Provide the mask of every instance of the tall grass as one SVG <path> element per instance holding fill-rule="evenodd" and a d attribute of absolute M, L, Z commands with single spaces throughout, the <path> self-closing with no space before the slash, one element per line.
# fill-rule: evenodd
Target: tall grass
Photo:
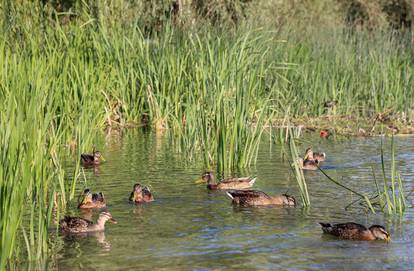
<path fill-rule="evenodd" d="M 61 208 L 74 196 L 79 167 L 75 168 L 74 179 L 68 180 L 61 161 L 68 153 L 66 146 L 73 146 L 77 156 L 93 146 L 96 132 L 108 126 L 116 128 L 139 123 L 145 115 L 157 134 L 168 136 L 175 147 L 186 153 L 189 159 L 203 159 L 206 166 L 229 171 L 254 164 L 262 134 L 277 119 L 321 116 L 326 113 L 321 104 L 327 100 L 338 100 L 338 105 L 333 113 L 368 117 L 385 109 L 404 112 L 408 117 L 413 99 L 413 52 L 403 44 L 386 33 L 362 33 L 348 37 L 340 30 L 328 32 L 299 33 L 287 28 L 276 31 L 270 27 L 252 28 L 241 23 L 237 29 L 217 29 L 200 25 L 188 25 L 178 28 L 168 25 L 155 36 L 147 38 L 136 24 L 124 24 L 117 21 L 100 20 L 99 13 L 76 14 L 76 19 L 60 24 L 60 20 L 48 17 L 42 6 L 34 2 L 19 5 L 7 0 L 1 12 L 3 20 L 0 36 L 0 153 L 1 157 L 0 178 L 0 269 L 9 268 L 25 253 L 32 262 L 47 258 L 48 249 L 47 231 L 50 227 L 53 207 L 53 195 L 59 192 Z M 399 198 L 389 197 L 393 206 L 398 206 Z M 394 182 L 394 191 L 400 183 Z"/>
<path fill-rule="evenodd" d="M 387 176 L 386 165 L 384 158 L 384 149 L 381 141 L 381 166 L 383 178 L 383 184 L 381 189 L 376 178 L 374 171 L 373 172 L 373 176 L 377 190 L 379 208 L 385 213 L 390 214 L 403 214 L 405 210 L 406 206 L 406 196 L 404 190 L 403 181 L 399 172 L 396 167 L 395 155 L 396 157 L 395 148 L 394 137 L 392 137 L 391 144 L 391 160 L 390 167 L 389 171 L 391 176 Z"/>

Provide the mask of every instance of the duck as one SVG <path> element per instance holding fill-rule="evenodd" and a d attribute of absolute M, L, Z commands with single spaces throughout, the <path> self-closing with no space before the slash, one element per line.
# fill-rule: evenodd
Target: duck
<path fill-rule="evenodd" d="M 229 191 L 225 193 L 232 199 L 232 203 L 236 205 L 245 206 L 257 206 L 276 205 L 296 206 L 296 201 L 294 197 L 287 194 L 278 195 L 274 196 L 270 196 L 263 192 L 258 190 L 235 190 L 233 191 Z"/>
<path fill-rule="evenodd" d="M 196 183 L 202 183 L 207 182 L 207 188 L 210 190 L 225 190 L 240 189 L 244 189 L 251 188 L 255 182 L 256 181 L 256 177 L 238 177 L 222 179 L 221 181 L 217 182 L 216 181 L 214 174 L 211 172 L 206 172 L 202 175 L 201 179 L 196 181 Z"/>
<path fill-rule="evenodd" d="M 131 202 L 138 203 L 142 203 L 154 201 L 154 198 L 149 188 L 138 183 L 137 183 L 133 185 L 133 190 L 130 195 L 129 199 Z"/>
<path fill-rule="evenodd" d="M 371 227 L 367 228 L 363 225 L 357 223 L 351 222 L 347 222 L 349 223 L 335 224 L 333 225 L 329 223 L 318 223 L 322 226 L 322 230 L 324 233 L 339 237 L 343 239 L 352 240 L 370 241 L 377 240 L 381 240 L 390 241 L 390 235 L 383 226 L 377 225 L 372 225 Z"/>
<path fill-rule="evenodd" d="M 59 226 L 60 231 L 66 233 L 80 233 L 93 232 L 104 231 L 106 222 L 109 221 L 116 224 L 117 222 L 112 216 L 109 212 L 101 212 L 96 223 L 93 223 L 92 221 L 78 217 L 66 216 L 60 221 Z"/>
<path fill-rule="evenodd" d="M 82 195 L 83 197 L 82 201 L 79 203 L 78 208 L 81 209 L 85 209 L 102 208 L 106 207 L 106 202 L 104 196 L 102 192 L 94 193 L 92 193 L 89 188 L 85 189 Z"/>
<path fill-rule="evenodd" d="M 305 152 L 305 156 L 304 160 L 318 160 L 318 162 L 322 162 L 325 161 L 326 157 L 326 154 L 323 152 L 314 152 L 313 153 L 312 148 L 308 147 Z"/>
<path fill-rule="evenodd" d="M 84 166 L 92 166 L 100 164 L 101 161 L 105 161 L 105 160 L 101 152 L 100 151 L 96 151 L 94 150 L 92 154 L 85 154 L 87 153 L 81 154 L 81 164 Z"/>

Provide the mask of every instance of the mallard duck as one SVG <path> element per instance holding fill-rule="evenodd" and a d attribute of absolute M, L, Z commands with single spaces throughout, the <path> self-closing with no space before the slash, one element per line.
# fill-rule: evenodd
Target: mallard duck
<path fill-rule="evenodd" d="M 307 148 L 305 152 L 305 155 L 304 160 L 318 160 L 318 162 L 320 162 L 325 161 L 326 157 L 326 154 L 323 152 L 314 152 L 313 153 L 312 148 Z"/>
<path fill-rule="evenodd" d="M 207 182 L 207 188 L 211 190 L 223 190 L 240 189 L 244 189 L 252 187 L 256 179 L 256 178 L 249 177 L 229 178 L 223 179 L 217 183 L 214 174 L 211 172 L 206 172 L 202 175 L 201 179 L 196 181 L 196 183 L 200 183 Z"/>
<path fill-rule="evenodd" d="M 60 232 L 75 233 L 93 232 L 100 231 L 104 231 L 106 221 L 110 220 L 109 221 L 116 224 L 116 220 L 112 218 L 112 215 L 108 212 L 101 212 L 96 223 L 93 223 L 92 221 L 78 217 L 65 216 L 60 222 Z"/>
<path fill-rule="evenodd" d="M 232 203 L 243 206 L 252 206 L 275 205 L 283 205 L 294 206 L 296 205 L 296 201 L 294 197 L 286 194 L 278 195 L 274 196 L 270 196 L 265 193 L 261 191 L 255 190 L 236 190 L 232 191 L 229 191 L 225 193 L 232 199 Z"/>
<path fill-rule="evenodd" d="M 106 202 L 104 196 L 102 192 L 94 193 L 91 192 L 90 189 L 85 189 L 82 195 L 81 195 L 83 198 L 81 202 L 79 203 L 78 208 L 81 209 L 101 208 L 107 207 L 106 206 Z"/>
<path fill-rule="evenodd" d="M 100 151 L 96 151 L 94 150 L 92 154 L 81 154 L 81 162 L 83 166 L 90 166 L 97 165 L 101 162 L 99 161 L 105 161 L 105 160 L 101 152 Z"/>
<path fill-rule="evenodd" d="M 373 225 L 368 229 L 363 225 L 351 222 L 347 222 L 349 223 L 335 224 L 333 225 L 329 223 L 319 223 L 322 227 L 324 233 L 339 237 L 343 239 L 356 240 L 368 241 L 377 240 L 383 240 L 388 241 L 390 240 L 390 236 L 383 226 L 377 225 Z"/>
<path fill-rule="evenodd" d="M 154 201 L 154 198 L 149 188 L 138 183 L 133 186 L 133 190 L 131 193 L 129 200 L 135 203 L 142 203 Z"/>

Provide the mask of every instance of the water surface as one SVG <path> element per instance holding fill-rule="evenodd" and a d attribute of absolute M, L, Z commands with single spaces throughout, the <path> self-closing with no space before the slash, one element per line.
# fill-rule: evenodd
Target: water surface
<path fill-rule="evenodd" d="M 118 221 L 116 225 L 108 223 L 105 232 L 80 236 L 59 236 L 63 248 L 58 253 L 57 267 L 61 270 L 141 270 L 145 269 L 156 270 L 353 270 L 414 270 L 414 246 L 413 209 L 408 209 L 403 218 L 366 214 L 360 207 L 345 211 L 344 207 L 357 197 L 331 183 L 320 172 L 306 172 L 312 205 L 310 209 L 273 207 L 255 208 L 239 208 L 231 206 L 230 199 L 222 192 L 209 192 L 204 185 L 195 185 L 194 181 L 204 170 L 201 163 L 188 163 L 185 156 L 174 151 L 168 141 L 149 133 L 128 131 L 121 137 L 110 138 L 101 149 L 107 161 L 95 170 L 86 169 L 86 183 L 81 182 L 77 185 L 78 193 L 85 187 L 104 192 L 108 202 L 108 209 Z M 380 177 L 380 158 L 379 154 L 380 138 L 356 138 L 337 141 L 316 139 L 299 147 L 303 151 L 309 144 L 327 153 L 327 160 L 322 166 L 330 174 L 358 191 L 369 191 L 373 182 L 371 168 L 373 166 Z M 280 149 L 263 141 L 256 166 L 239 174 L 257 175 L 256 188 L 271 194 L 289 193 L 299 198 L 295 181 L 286 162 L 281 159 Z M 339 240 L 322 235 L 318 222 L 343 222 L 352 221 L 368 225 L 383 224 L 391 233 L 393 242 L 356 242 Z M 412 187 L 414 138 L 397 138 L 399 169 L 404 177 L 407 191 Z M 156 199 L 153 203 L 134 206 L 127 201 L 134 182 L 139 182 L 150 186 Z M 99 212 L 87 214 L 77 211 L 75 202 L 69 213 L 76 215 L 89 215 L 96 219 Z"/>

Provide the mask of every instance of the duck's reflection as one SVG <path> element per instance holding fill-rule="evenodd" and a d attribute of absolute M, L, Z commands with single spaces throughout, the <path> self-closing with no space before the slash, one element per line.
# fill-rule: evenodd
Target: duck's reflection
<path fill-rule="evenodd" d="M 97 232 L 77 233 L 65 233 L 63 238 L 65 242 L 75 242 L 73 241 L 81 242 L 85 239 L 87 238 L 94 237 L 96 240 L 101 246 L 104 251 L 110 251 L 111 249 L 111 244 L 110 242 L 106 240 L 105 233 L 104 231 L 99 231 Z"/>

